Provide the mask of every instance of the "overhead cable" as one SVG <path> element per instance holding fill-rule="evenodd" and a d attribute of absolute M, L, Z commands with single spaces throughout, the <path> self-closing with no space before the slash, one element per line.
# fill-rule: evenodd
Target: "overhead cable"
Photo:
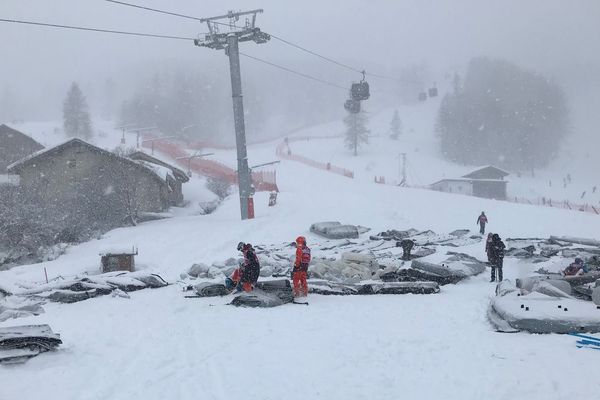
<path fill-rule="evenodd" d="M 54 28 L 77 30 L 95 32 L 116 34 L 133 36 L 148 37 L 168 39 L 193 41 L 195 38 L 167 35 L 153 34 L 147 33 L 123 31 L 77 26 L 66 25 L 22 20 L 8 19 L 4 19 L 0 18 L 0 22 L 20 24 L 30 25 Z"/>

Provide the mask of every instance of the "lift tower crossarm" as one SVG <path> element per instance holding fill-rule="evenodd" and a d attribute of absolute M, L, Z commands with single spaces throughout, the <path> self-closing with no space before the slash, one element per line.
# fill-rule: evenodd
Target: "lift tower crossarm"
<path fill-rule="evenodd" d="M 233 19 L 238 20 L 240 16 L 253 14 L 255 18 L 257 13 L 261 13 L 265 10 L 261 9 L 256 9 L 254 10 L 247 11 L 241 12 L 237 12 L 229 11 L 228 14 L 217 16 L 206 18 L 201 18 L 200 21 L 202 23 L 226 18 L 231 20 Z"/>

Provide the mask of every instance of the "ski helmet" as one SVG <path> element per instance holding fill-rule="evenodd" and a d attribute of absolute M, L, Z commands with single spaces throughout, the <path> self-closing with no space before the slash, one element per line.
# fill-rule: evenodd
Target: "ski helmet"
<path fill-rule="evenodd" d="M 296 243 L 299 244 L 306 245 L 306 241 L 305 237 L 301 236 L 300 236 L 296 238 Z"/>
<path fill-rule="evenodd" d="M 240 251 L 242 251 L 245 245 L 245 243 L 243 242 L 239 242 L 237 246 L 237 250 Z"/>

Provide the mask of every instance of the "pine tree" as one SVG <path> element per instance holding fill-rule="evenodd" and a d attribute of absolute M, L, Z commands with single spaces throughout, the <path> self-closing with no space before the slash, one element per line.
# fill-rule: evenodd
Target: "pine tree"
<path fill-rule="evenodd" d="M 402 133 L 402 122 L 400 118 L 398 110 L 395 110 L 393 117 L 391 121 L 390 128 L 391 133 L 390 136 L 392 139 L 397 140 L 398 138 Z"/>
<path fill-rule="evenodd" d="M 446 95 L 442 101 L 438 114 L 436 128 L 441 140 L 441 149 L 445 157 L 453 161 L 473 165 L 493 164 L 515 170 L 528 170 L 544 166 L 553 160 L 560 150 L 560 144 L 569 131 L 569 123 L 567 101 L 562 89 L 554 82 L 532 71 L 525 70 L 506 61 L 480 57 L 472 60 L 462 80 L 455 74 L 454 91 Z"/>
<path fill-rule="evenodd" d="M 366 128 L 366 118 L 363 112 L 357 113 L 349 113 L 347 117 L 344 118 L 344 122 L 347 126 L 345 143 L 347 147 L 353 150 L 355 157 L 358 153 L 358 147 L 362 144 L 368 143 L 368 134 L 370 130 Z"/>
<path fill-rule="evenodd" d="M 71 137 L 77 137 L 85 139 L 89 139 L 92 135 L 92 128 L 86 100 L 78 85 L 74 82 L 71 86 L 68 92 L 65 100 L 63 104 L 63 124 L 65 133 Z"/>

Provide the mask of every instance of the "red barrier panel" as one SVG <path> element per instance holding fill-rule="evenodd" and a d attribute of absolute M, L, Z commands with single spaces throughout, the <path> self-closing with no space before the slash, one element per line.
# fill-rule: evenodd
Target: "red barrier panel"
<path fill-rule="evenodd" d="M 197 158 L 188 163 L 192 171 L 202 175 L 219 179 L 223 179 L 231 184 L 237 184 L 237 172 L 231 168 L 217 161 Z M 181 145 L 166 140 L 154 141 L 154 149 L 166 155 L 171 158 L 177 163 L 185 167 L 189 166 L 186 158 L 180 159 L 177 158 L 188 157 L 190 156 Z M 256 191 L 279 191 L 276 182 L 276 177 L 275 173 L 268 174 L 268 172 L 263 171 L 252 174 L 252 180 Z M 144 147 L 150 147 L 152 146 L 144 143 Z"/>
<path fill-rule="evenodd" d="M 326 139 L 335 138 L 339 136 L 332 136 L 330 137 L 318 137 L 314 138 L 306 137 L 289 139 L 287 141 L 282 142 L 277 146 L 276 151 L 277 156 L 283 159 L 299 162 L 312 167 L 351 178 L 355 178 L 352 171 L 333 165 L 330 163 L 322 163 L 303 156 L 293 154 L 289 148 L 288 143 L 297 141 L 315 139 Z"/>

